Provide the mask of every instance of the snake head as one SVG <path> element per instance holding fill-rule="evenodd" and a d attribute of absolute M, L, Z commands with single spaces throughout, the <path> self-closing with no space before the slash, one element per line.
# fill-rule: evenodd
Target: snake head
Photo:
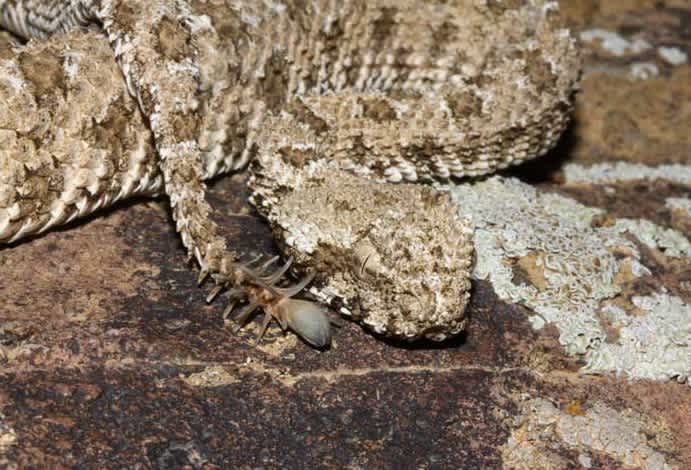
<path fill-rule="evenodd" d="M 295 265 L 318 273 L 310 292 L 336 310 L 359 321 L 379 334 L 406 340 L 427 339 L 439 341 L 460 333 L 465 325 L 464 311 L 470 295 L 470 274 L 473 258 L 472 231 L 469 222 L 458 215 L 458 210 L 446 194 L 427 186 L 407 184 L 383 184 L 326 165 L 300 169 L 291 187 L 283 192 L 274 185 L 263 187 L 255 185 L 254 202 L 269 220 L 285 252 L 295 258 Z M 316 328 L 302 326 L 309 315 L 302 315 L 292 319 L 299 328 L 311 331 Z"/>

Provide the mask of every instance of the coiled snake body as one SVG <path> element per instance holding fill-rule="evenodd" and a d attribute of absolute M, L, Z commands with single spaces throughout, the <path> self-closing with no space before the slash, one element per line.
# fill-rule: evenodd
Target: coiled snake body
<path fill-rule="evenodd" d="M 319 303 L 292 298 L 317 276 L 310 290 L 319 300 L 355 317 L 379 333 L 408 340 L 423 338 L 442 340 L 463 330 L 472 261 L 472 229 L 443 192 L 418 183 L 486 174 L 543 154 L 554 145 L 567 123 L 580 63 L 572 38 L 558 23 L 555 3 L 536 0 L 373 0 L 0 0 L 0 24 L 20 37 L 41 39 L 0 53 L 0 144 L 0 242 L 11 242 L 65 223 L 132 195 L 166 193 L 182 243 L 200 268 L 200 282 L 210 276 L 215 285 L 208 299 L 225 290 L 231 299 L 225 315 L 244 302 L 236 318 L 241 324 L 259 307 L 266 312 L 262 333 L 273 318 L 317 347 L 330 341 L 329 321 Z M 289 262 L 272 270 L 273 259 L 249 259 L 226 246 L 210 216 L 204 179 L 246 166 L 250 161 L 252 202 L 268 218 Z M 306 274 L 297 285 L 286 285 L 285 274 L 289 267 Z"/>

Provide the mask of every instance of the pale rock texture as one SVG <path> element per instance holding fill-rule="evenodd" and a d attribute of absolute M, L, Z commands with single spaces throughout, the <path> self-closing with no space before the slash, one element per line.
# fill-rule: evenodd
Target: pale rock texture
<path fill-rule="evenodd" d="M 666 461 L 664 454 L 649 445 L 647 434 L 657 431 L 641 424 L 642 417 L 636 413 L 618 411 L 601 403 L 593 403 L 588 410 L 577 410 L 574 415 L 561 410 L 547 400 L 536 398 L 525 402 L 522 407 L 523 414 L 502 450 L 504 468 L 513 469 L 546 468 L 565 468 L 567 462 L 560 462 L 558 451 L 563 448 L 580 451 L 579 462 L 585 468 L 591 468 L 589 453 L 596 452 L 609 456 L 627 467 L 649 470 L 670 470 L 675 468 Z"/>
<path fill-rule="evenodd" d="M 605 211 L 586 206 L 560 195 L 540 192 L 531 186 L 514 179 L 495 176 L 482 182 L 448 187 L 461 216 L 471 218 L 475 227 L 476 262 L 473 274 L 475 278 L 488 280 L 502 299 L 525 305 L 531 309 L 530 321 L 536 330 L 552 323 L 559 331 L 559 340 L 568 354 L 582 356 L 586 362 L 583 372 L 595 373 L 612 372 L 632 378 L 661 380 L 673 378 L 685 383 L 691 374 L 691 307 L 680 298 L 663 291 L 647 297 L 628 295 L 625 287 L 639 277 L 652 275 L 635 241 L 660 252 L 662 257 L 691 259 L 689 240 L 681 233 L 672 229 L 665 229 L 645 220 L 621 219 L 600 221 Z"/>

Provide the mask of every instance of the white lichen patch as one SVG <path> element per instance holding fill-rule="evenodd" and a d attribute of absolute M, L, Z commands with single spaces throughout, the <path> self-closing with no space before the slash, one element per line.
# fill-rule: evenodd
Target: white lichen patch
<path fill-rule="evenodd" d="M 683 211 L 686 215 L 691 216 L 691 199 L 683 197 L 677 198 L 674 197 L 665 199 L 665 207 L 672 211 L 676 210 Z"/>
<path fill-rule="evenodd" d="M 656 64 L 648 62 L 638 62 L 630 65 L 630 73 L 631 77 L 637 80 L 646 80 L 655 77 L 659 75 L 659 70 Z"/>
<path fill-rule="evenodd" d="M 620 161 L 597 164 L 590 166 L 584 166 L 577 164 L 568 164 L 563 167 L 564 176 L 567 183 L 587 183 L 604 184 L 639 180 L 648 181 L 659 179 L 685 185 L 691 185 L 691 165 L 672 164 L 668 165 L 650 166 Z"/>
<path fill-rule="evenodd" d="M 539 196 L 535 189 L 517 180 L 495 177 L 480 183 L 455 187 L 452 192 L 461 213 L 472 218 L 475 223 L 476 266 L 473 274 L 475 278 L 489 280 L 500 297 L 505 300 L 523 304 L 533 309 L 537 317 L 534 324 L 539 327 L 547 323 L 555 323 L 561 331 L 560 339 L 569 354 L 583 354 L 600 343 L 605 336 L 594 313 L 600 300 L 613 297 L 621 291 L 613 279 L 619 270 L 619 264 L 606 245 L 603 238 L 590 226 L 592 218 L 602 212 L 560 196 L 552 195 Z M 533 270 L 545 279 L 540 283 L 535 281 L 535 276 L 529 276 L 533 282 L 515 281 L 514 263 L 530 256 L 533 260 Z M 630 241 L 618 238 L 613 244 L 621 245 L 634 254 L 636 250 Z"/>
<path fill-rule="evenodd" d="M 609 53 L 618 56 L 622 56 L 632 54 L 639 54 L 651 48 L 651 44 L 644 40 L 640 39 L 636 39 L 630 40 L 616 33 L 599 28 L 594 28 L 580 33 L 580 39 L 585 42 L 590 42 L 599 41 L 600 47 Z"/>
<path fill-rule="evenodd" d="M 585 372 L 608 371 L 624 374 L 631 378 L 657 378 L 688 377 L 691 367 L 688 357 L 691 340 L 682 341 L 673 330 L 682 331 L 690 316 L 677 310 L 678 300 L 661 293 L 655 302 L 642 304 L 651 306 L 649 310 L 640 308 L 625 315 L 645 315 L 621 327 L 633 329 L 617 339 L 609 335 L 601 316 L 603 307 L 622 292 L 621 283 L 650 272 L 642 263 L 639 250 L 630 237 L 640 235 L 643 243 L 652 245 L 669 255 L 688 253 L 688 241 L 678 232 L 670 232 L 646 221 L 618 220 L 611 226 L 598 227 L 593 221 L 604 212 L 559 195 L 538 193 L 536 189 L 515 179 L 495 177 L 477 183 L 448 187 L 459 208 L 460 215 L 473 219 L 475 226 L 476 265 L 473 274 L 476 279 L 489 280 L 500 299 L 529 307 L 535 313 L 529 319 L 536 330 L 551 322 L 559 329 L 561 343 L 569 355 L 582 355 L 586 363 Z M 638 357 L 642 362 L 632 361 L 630 357 Z M 671 336 L 659 339 L 656 334 Z"/>
<path fill-rule="evenodd" d="M 222 386 L 239 382 L 238 378 L 229 373 L 226 369 L 221 366 L 210 366 L 197 373 L 193 373 L 188 376 L 181 378 L 189 385 L 196 387 L 215 387 Z"/>
<path fill-rule="evenodd" d="M 539 398 L 526 402 L 523 406 L 523 414 L 518 418 L 514 428 L 507 441 L 502 447 L 502 458 L 505 468 L 566 468 L 563 455 L 569 451 L 580 451 L 578 460 L 583 464 L 592 460 L 590 454 L 595 452 L 603 454 L 627 467 L 651 470 L 671 469 L 665 458 L 664 454 L 652 447 L 646 436 L 654 431 L 646 428 L 644 416 L 634 412 L 621 412 L 598 402 L 582 413 L 570 414 L 561 410 L 547 400 Z"/>
<path fill-rule="evenodd" d="M 622 218 L 624 219 L 617 219 L 614 226 L 607 228 L 601 230 L 605 232 L 609 231 L 621 234 L 627 232 L 633 235 L 649 248 L 654 248 L 663 251 L 666 256 L 676 258 L 691 257 L 691 244 L 685 236 L 676 230 L 661 227 L 647 220 Z"/>
<path fill-rule="evenodd" d="M 588 365 L 582 370 L 589 373 L 612 371 L 625 374 L 635 370 L 636 377 L 657 380 L 676 378 L 680 381 L 687 381 L 691 370 L 691 307 L 677 297 L 661 294 L 657 294 L 649 297 L 633 297 L 632 303 L 645 314 L 633 317 L 616 305 L 607 305 L 603 307 L 601 313 L 609 323 L 617 327 L 618 337 L 616 342 L 606 342 L 590 354 Z M 641 347 L 652 344 L 656 347 Z M 661 363 L 666 366 L 660 368 Z"/>
<path fill-rule="evenodd" d="M 666 47 L 662 46 L 657 49 L 658 54 L 663 60 L 671 65 L 676 66 L 682 65 L 687 63 L 688 56 L 685 52 L 680 49 L 676 47 Z"/>

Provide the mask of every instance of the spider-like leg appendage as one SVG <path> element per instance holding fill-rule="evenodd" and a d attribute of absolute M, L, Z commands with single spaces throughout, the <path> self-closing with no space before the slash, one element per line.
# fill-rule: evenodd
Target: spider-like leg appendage
<path fill-rule="evenodd" d="M 283 330 L 290 329 L 311 345 L 321 349 L 331 342 L 330 320 L 324 307 L 313 301 L 292 298 L 299 293 L 312 281 L 314 274 L 309 274 L 296 284 L 284 286 L 284 276 L 294 261 L 290 257 L 283 265 L 271 272 L 270 267 L 277 261 L 278 257 L 271 258 L 265 261 L 263 256 L 258 256 L 243 263 L 236 263 L 235 266 L 241 275 L 237 277 L 243 281 L 234 287 L 219 275 L 214 276 L 216 284 L 207 297 L 207 302 L 211 302 L 222 290 L 227 289 L 228 304 L 223 313 L 223 317 L 226 322 L 239 303 L 246 304 L 235 311 L 233 333 L 244 327 L 257 309 L 263 310 L 265 315 L 261 324 L 258 339 L 263 337 L 272 319 L 275 319 Z"/>

